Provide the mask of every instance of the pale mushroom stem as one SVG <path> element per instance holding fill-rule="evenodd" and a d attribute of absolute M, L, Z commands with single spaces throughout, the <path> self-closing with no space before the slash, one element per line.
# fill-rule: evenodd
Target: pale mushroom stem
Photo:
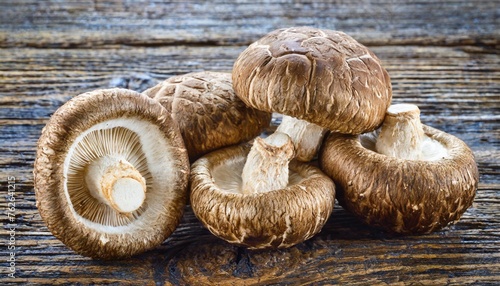
<path fill-rule="evenodd" d="M 410 160 L 418 160 L 422 159 L 422 146 L 425 136 L 420 118 L 420 110 L 416 105 L 408 104 L 397 104 L 389 106 L 385 118 L 376 142 L 376 150 L 380 153 L 392 157 Z"/>
<path fill-rule="evenodd" d="M 288 185 L 289 175 L 289 162 L 293 159 L 294 153 L 293 143 L 288 135 L 280 132 L 276 132 L 264 139 L 260 137 L 256 138 L 250 151 L 243 169 L 242 176 L 242 192 L 245 194 L 262 193 L 284 188 Z"/>
<path fill-rule="evenodd" d="M 130 213 L 138 209 L 143 203 L 145 199 L 146 187 L 146 182 L 140 173 L 128 162 L 124 158 L 107 157 L 103 157 L 93 162 L 87 167 L 85 179 L 88 188 L 92 196 L 101 202 L 107 204 L 118 212 L 123 213 Z"/>
<path fill-rule="evenodd" d="M 278 127 L 276 131 L 289 135 L 294 145 L 296 153 L 294 158 L 303 162 L 308 162 L 312 160 L 320 148 L 323 137 L 327 130 L 315 124 L 289 116 L 284 115 L 281 123 Z"/>

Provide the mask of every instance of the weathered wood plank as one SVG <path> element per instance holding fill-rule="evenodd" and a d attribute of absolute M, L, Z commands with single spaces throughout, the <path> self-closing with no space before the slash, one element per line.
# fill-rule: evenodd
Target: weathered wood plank
<path fill-rule="evenodd" d="M 138 1 L 33 1 L 29 0 L 17 1 L 2 0 L 0 4 L 0 47 L 88 47 L 122 45 L 150 46 L 188 44 L 219 45 L 247 44 L 275 28 L 303 25 L 346 31 L 362 42 L 373 45 L 401 44 L 444 45 L 486 45 L 492 47 L 498 46 L 498 2 L 493 0 L 473 1 L 395 1 L 391 0 L 371 1 L 290 1 L 283 0 L 263 1 L 171 1 L 167 2 L 142 0 Z"/>

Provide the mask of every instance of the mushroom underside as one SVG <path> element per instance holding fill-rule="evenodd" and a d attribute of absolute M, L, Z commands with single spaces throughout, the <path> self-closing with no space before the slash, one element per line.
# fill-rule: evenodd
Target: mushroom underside
<path fill-rule="evenodd" d="M 453 136 L 424 125 L 425 134 L 431 144 L 438 144 L 436 150 L 446 149 L 446 153 L 431 152 L 430 160 L 404 160 L 379 154 L 372 150 L 377 134 L 354 136 L 331 133 L 325 141 L 320 157 L 321 169 L 336 182 L 338 200 L 341 205 L 370 225 L 381 227 L 391 232 L 407 234 L 416 233 L 428 233 L 441 228 L 458 219 L 472 203 L 478 183 L 478 172 L 472 152 L 462 141 Z"/>
<path fill-rule="evenodd" d="M 76 96 L 56 111 L 44 129 L 38 143 L 37 155 L 34 167 L 34 178 L 37 207 L 49 230 L 60 240 L 79 254 L 100 259 L 113 259 L 127 257 L 146 251 L 158 245 L 172 233 L 180 221 L 186 201 L 189 170 L 188 158 L 178 128 L 164 108 L 158 103 L 138 93 L 122 89 L 109 89 L 90 92 Z M 103 185 L 95 178 L 96 174 L 100 176 L 117 175 L 117 180 L 103 180 L 114 184 L 109 197 L 96 194 Z M 122 170 L 115 165 L 126 166 Z M 117 209 L 113 202 L 122 207 Z M 107 172 L 108 166 L 113 172 Z M 126 197 L 117 199 L 117 195 Z"/>
<path fill-rule="evenodd" d="M 173 181 L 176 174 L 173 163 L 175 159 L 172 153 L 170 144 L 164 140 L 158 140 L 163 136 L 160 131 L 154 128 L 147 122 L 132 118 L 118 118 L 105 121 L 95 125 L 77 137 L 69 149 L 64 164 L 64 191 L 68 197 L 69 207 L 80 222 L 99 231 L 113 233 L 120 233 L 124 231 L 134 231 L 134 228 L 140 228 L 143 220 L 148 221 L 152 219 L 160 206 L 154 203 L 159 200 L 164 200 L 164 186 Z M 94 161 L 106 156 L 112 156 L 128 162 L 138 170 L 147 183 L 146 198 L 141 207 L 135 211 L 128 213 L 120 213 L 99 200 L 90 193 L 88 184 L 84 180 L 89 165 Z"/>
<path fill-rule="evenodd" d="M 263 193 L 247 194 L 241 194 L 241 174 L 250 146 L 235 146 L 211 153 L 201 158 L 192 166 L 191 189 L 191 203 L 194 213 L 213 234 L 231 243 L 245 246 L 252 249 L 273 248 L 282 248 L 289 247 L 308 239 L 319 232 L 330 215 L 333 208 L 335 192 L 333 182 L 319 170 L 311 166 L 299 163 L 295 161 L 290 162 L 290 183 L 286 188 Z"/>

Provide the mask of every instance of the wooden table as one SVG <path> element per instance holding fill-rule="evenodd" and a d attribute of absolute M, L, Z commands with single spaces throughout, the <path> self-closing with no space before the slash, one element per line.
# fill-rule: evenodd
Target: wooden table
<path fill-rule="evenodd" d="M 161 1 L 76 0 L 60 1 L 1 0 L 0 5 L 0 213 L 2 217 L 1 237 L 0 284 L 90 284 L 141 285 L 185 284 L 196 285 L 226 284 L 233 285 L 277 284 L 422 285 L 498 285 L 500 281 L 500 106 L 499 5 L 498 1 L 333 1 L 235 1 L 211 1 L 207 4 L 181 0 L 166 4 Z M 205 70 L 230 72 L 235 59 L 246 46 L 274 28 L 304 25 L 345 31 L 374 51 L 383 62 L 392 79 L 395 103 L 416 103 L 421 109 L 423 122 L 460 138 L 473 149 L 480 172 L 480 182 L 475 201 L 459 222 L 435 233 L 418 236 L 394 236 L 364 225 L 338 206 L 321 233 L 310 240 L 288 249 L 255 252 L 230 245 L 212 236 L 198 221 L 188 206 L 182 223 L 171 237 L 155 250 L 124 261 L 99 262 L 76 254 L 49 233 L 36 209 L 32 173 L 37 138 L 51 114 L 72 96 L 98 88 L 123 87 L 141 91 L 173 75 Z M 15 236 L 15 279 L 10 279 L 8 243 L 11 235 L 7 219 L 8 177 L 15 177 Z"/>

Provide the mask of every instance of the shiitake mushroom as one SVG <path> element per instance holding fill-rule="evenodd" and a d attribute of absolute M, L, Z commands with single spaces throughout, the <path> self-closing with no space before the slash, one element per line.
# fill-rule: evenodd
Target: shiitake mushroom
<path fill-rule="evenodd" d="M 77 253 L 99 259 L 111 259 L 129 257 L 151 249 L 162 243 L 175 229 L 180 221 L 186 203 L 189 168 L 188 156 L 178 127 L 169 114 L 158 102 L 136 92 L 123 89 L 105 89 L 85 93 L 72 98 L 55 112 L 43 130 L 38 142 L 37 154 L 34 166 L 34 184 L 38 210 L 50 231 L 59 239 Z"/>
<path fill-rule="evenodd" d="M 353 213 L 367 224 L 380 227 L 390 232 L 405 234 L 427 233 L 437 230 L 458 219 L 472 204 L 478 184 L 479 175 L 472 151 L 464 142 L 452 135 L 422 124 L 419 116 L 420 112 L 417 106 L 408 104 L 391 105 L 381 128 L 373 132 L 360 135 L 345 135 L 332 132 L 326 139 L 320 155 L 320 168 L 335 181 L 337 188 L 337 199 L 344 208 Z"/>

